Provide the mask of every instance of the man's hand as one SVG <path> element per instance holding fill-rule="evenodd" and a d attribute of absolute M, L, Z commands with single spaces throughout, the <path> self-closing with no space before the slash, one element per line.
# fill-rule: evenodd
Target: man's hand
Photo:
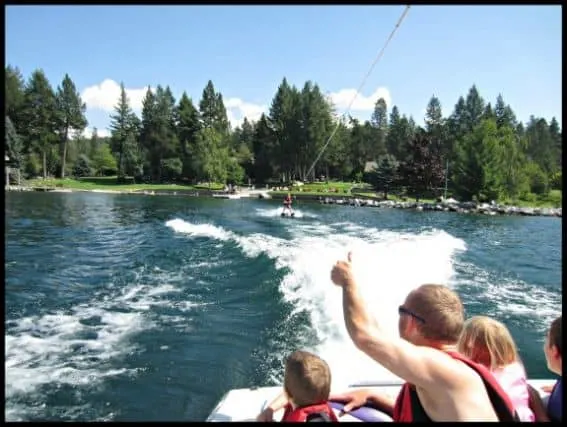
<path fill-rule="evenodd" d="M 344 406 L 341 412 L 347 413 L 355 409 L 365 405 L 372 391 L 364 389 L 358 390 L 341 394 L 332 395 L 328 398 L 330 400 L 344 403 Z"/>
<path fill-rule="evenodd" d="M 352 260 L 352 254 L 350 251 L 347 256 L 347 261 L 338 261 L 333 267 L 331 274 L 331 279 L 335 285 L 343 287 L 349 283 L 353 281 L 353 274 L 351 266 Z"/>

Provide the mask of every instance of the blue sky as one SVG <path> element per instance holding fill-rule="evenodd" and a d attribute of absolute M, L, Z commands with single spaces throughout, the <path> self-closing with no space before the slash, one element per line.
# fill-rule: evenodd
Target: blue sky
<path fill-rule="evenodd" d="M 185 90 L 197 103 L 209 78 L 223 95 L 232 121 L 236 124 L 245 114 L 254 120 L 269 104 L 283 76 L 300 87 L 307 80 L 313 80 L 333 99 L 339 112 L 343 111 L 402 13 L 403 6 L 6 6 L 6 63 L 19 67 L 26 79 L 35 68 L 43 68 L 55 88 L 68 72 L 86 101 L 88 124 L 105 130 L 109 122 L 109 111 L 117 98 L 117 83 L 124 82 L 134 107 L 139 107 L 146 85 L 169 84 L 177 98 Z M 372 105 L 380 95 L 421 124 L 428 100 L 434 94 L 440 99 L 445 115 L 449 115 L 460 95 L 465 95 L 472 84 L 476 84 L 482 96 L 493 103 L 500 92 L 523 122 L 532 114 L 550 119 L 553 115 L 561 122 L 561 6 L 413 6 L 355 102 L 352 114 L 363 119 L 370 118 Z"/>

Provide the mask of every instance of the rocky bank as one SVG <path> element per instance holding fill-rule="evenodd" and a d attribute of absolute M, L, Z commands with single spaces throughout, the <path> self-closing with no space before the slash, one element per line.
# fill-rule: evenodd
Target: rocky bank
<path fill-rule="evenodd" d="M 367 207 L 395 208 L 400 209 L 413 209 L 419 211 L 438 211 L 453 212 L 465 214 L 480 214 L 492 216 L 497 215 L 545 216 L 562 217 L 562 208 L 545 208 L 519 207 L 504 205 L 493 203 L 459 202 L 453 199 L 449 199 L 433 203 L 429 203 L 405 201 L 395 201 L 387 200 L 381 201 L 370 199 L 354 198 L 340 198 L 320 197 L 319 202 L 323 204 L 334 204 Z"/>

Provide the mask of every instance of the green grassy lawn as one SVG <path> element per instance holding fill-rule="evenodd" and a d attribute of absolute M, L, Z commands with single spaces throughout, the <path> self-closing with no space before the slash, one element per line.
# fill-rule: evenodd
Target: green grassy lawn
<path fill-rule="evenodd" d="M 159 190 L 209 190 L 209 184 L 194 185 L 178 184 L 130 184 L 126 183 L 118 184 L 116 177 L 87 177 L 76 179 L 71 178 L 59 179 L 46 179 L 48 180 L 38 179 L 25 181 L 25 185 L 31 187 L 49 187 L 82 190 L 105 190 L 128 191 Z M 210 190 L 221 190 L 225 187 L 223 184 L 211 183 Z"/>
<path fill-rule="evenodd" d="M 319 182 L 309 183 L 299 186 L 291 186 L 291 194 L 318 195 L 322 195 L 326 194 L 333 195 L 350 195 L 352 189 L 363 190 L 370 189 L 369 185 L 364 183 L 358 183 L 338 181 L 330 181 L 326 182 Z M 272 191 L 273 194 L 286 194 L 288 191 Z"/>
<path fill-rule="evenodd" d="M 527 200 L 519 200 L 505 201 L 505 203 L 512 206 L 523 207 L 551 208 L 558 208 L 562 206 L 562 190 L 552 190 L 546 195 L 542 196 L 530 195 L 531 197 Z"/>
<path fill-rule="evenodd" d="M 368 191 L 358 191 L 353 195 L 358 195 L 380 201 L 384 201 L 383 195 L 380 191 L 378 195 L 374 192 Z M 389 194 L 387 200 L 391 201 L 400 202 L 404 201 L 400 196 Z M 423 198 L 419 198 L 420 203 L 435 203 L 436 201 L 435 199 Z M 415 202 L 415 198 L 407 196 L 405 201 L 406 201 Z"/>
<path fill-rule="evenodd" d="M 299 187 L 294 187 L 294 190 L 298 191 L 300 188 L 302 192 L 312 192 L 316 193 L 321 192 L 327 192 L 350 193 L 350 191 L 353 187 L 360 188 L 368 188 L 368 185 L 363 183 L 359 183 L 336 181 L 331 181 L 327 182 L 322 182 L 308 183 L 303 185 Z"/>

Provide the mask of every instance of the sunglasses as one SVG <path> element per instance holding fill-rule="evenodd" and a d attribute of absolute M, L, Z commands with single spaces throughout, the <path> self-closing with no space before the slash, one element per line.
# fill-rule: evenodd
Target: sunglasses
<path fill-rule="evenodd" d="M 419 321 L 425 324 L 426 322 L 426 320 L 422 317 L 416 314 L 402 306 L 399 306 L 398 311 L 400 316 L 405 314 L 406 315 L 410 316 Z"/>

